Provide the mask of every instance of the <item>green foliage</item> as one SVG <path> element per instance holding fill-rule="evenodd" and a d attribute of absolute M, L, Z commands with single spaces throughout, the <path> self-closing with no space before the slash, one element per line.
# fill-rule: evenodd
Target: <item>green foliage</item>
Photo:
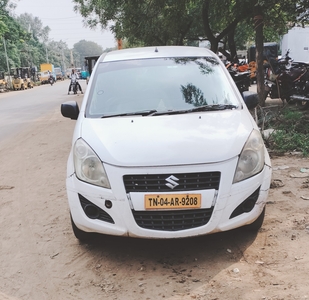
<path fill-rule="evenodd" d="M 272 149 L 282 153 L 297 151 L 302 152 L 304 156 L 308 156 L 309 154 L 309 136 L 304 134 L 298 133 L 293 131 L 288 133 L 284 132 L 276 131 L 272 136 Z"/>
<path fill-rule="evenodd" d="M 0 15 L 0 36 L 3 36 L 5 32 L 9 31 L 8 30 L 8 29 L 5 23 L 5 19 L 4 17 Z"/>
<path fill-rule="evenodd" d="M 73 49 L 73 53 L 75 54 L 75 58 L 76 66 L 80 67 L 84 65 L 84 58 L 88 56 L 98 56 L 102 54 L 103 52 L 103 48 L 99 45 L 97 43 L 90 41 L 82 40 L 77 43 L 74 44 Z"/>
<path fill-rule="evenodd" d="M 143 45 L 178 45 L 187 44 L 190 40 L 198 38 L 197 31 L 201 26 L 201 17 L 198 4 L 202 1 L 196 0 L 158 0 L 154 1 L 150 0 L 119 1 L 105 0 L 92 0 L 88 1 L 78 0 L 73 0 L 76 4 L 75 9 L 80 12 L 90 27 L 100 25 L 105 28 L 111 24 L 110 28 L 118 39 L 126 39 L 130 45 L 142 44 Z"/>
<path fill-rule="evenodd" d="M 296 111 L 288 109 L 284 109 L 283 111 L 282 109 L 281 115 L 284 120 L 286 120 L 287 121 L 283 124 L 279 124 L 279 126 L 286 126 L 286 125 L 291 126 L 295 126 L 296 122 L 302 117 L 302 113 L 300 111 Z"/>
<path fill-rule="evenodd" d="M 264 15 L 264 41 L 278 41 L 283 34 L 287 32 L 290 26 L 296 22 L 301 14 L 303 23 L 306 19 L 305 15 L 309 0 L 269 0 L 265 1 L 260 0 L 166 0 L 74 0 L 76 10 L 84 17 L 87 24 L 91 27 L 101 26 L 103 28 L 110 28 L 117 38 L 126 40 L 126 46 L 169 45 L 198 45 L 199 38 L 211 40 L 213 50 L 216 51 L 218 42 L 222 41 L 227 43 L 227 36 L 235 31 L 236 49 L 243 49 L 248 42 L 254 43 L 254 24 L 253 19 L 255 6 L 259 4 Z"/>
<path fill-rule="evenodd" d="M 35 17 L 31 14 L 26 13 L 22 14 L 16 19 L 19 24 L 29 33 L 31 34 L 32 38 L 38 41 L 44 42 L 46 43 L 48 39 L 48 35 L 50 31 L 50 29 L 48 26 L 44 27 L 42 21 L 37 17 Z"/>
<path fill-rule="evenodd" d="M 24 42 L 30 38 L 30 36 L 19 24 L 10 14 L 12 7 L 8 1 L 1 1 L 0 4 L 0 48 L 2 53 L 3 53 L 0 57 L 0 70 L 8 71 L 7 68 L 6 57 L 4 51 L 4 45 L 3 40 L 5 40 L 7 53 L 8 55 L 8 59 L 10 67 L 20 66 L 20 55 L 19 50 Z"/>
<path fill-rule="evenodd" d="M 187 44 L 188 40 L 193 38 L 197 38 L 194 32 L 190 31 L 194 22 L 194 18 L 198 17 L 196 13 L 196 7 L 192 5 L 192 1 L 185 0 L 173 1 L 153 1 L 145 0 L 143 1 L 137 1 L 135 6 L 128 2 L 124 6 L 124 13 L 119 17 L 118 21 L 112 29 L 114 30 L 117 37 L 126 38 L 130 44 L 139 44 L 141 41 L 145 46 L 156 45 L 182 45 Z"/>
<path fill-rule="evenodd" d="M 192 45 L 197 46 L 200 39 L 209 39 L 212 45 L 212 49 L 216 52 L 219 41 L 224 41 L 227 50 L 245 49 L 248 43 L 255 43 L 255 33 L 252 19 L 257 3 L 262 9 L 264 20 L 264 42 L 271 41 L 278 41 L 281 35 L 297 22 L 304 24 L 308 21 L 309 0 L 219 0 L 83 0 L 73 0 L 76 10 L 85 18 L 86 24 L 91 27 L 100 26 L 105 29 L 110 27 L 116 38 L 122 39 L 124 47 L 156 45 Z M 44 27 L 40 19 L 26 13 L 14 19 L 11 14 L 14 4 L 8 0 L 0 0 L 0 37 L 4 37 L 7 43 L 10 66 L 35 65 L 48 61 L 56 65 L 60 64 L 69 66 L 71 62 L 71 53 L 66 44 L 62 42 L 48 42 L 48 35 L 50 30 L 48 26 Z M 82 65 L 84 56 L 99 55 L 104 51 L 95 44 L 90 47 L 83 46 L 84 40 L 74 46 L 73 57 Z M 4 56 L 0 54 L 0 69 L 5 69 L 6 64 Z M 2 40 L 0 38 L 0 48 L 3 49 Z"/>
<path fill-rule="evenodd" d="M 266 141 L 268 147 L 273 150 L 279 152 L 285 152 L 298 151 L 302 152 L 304 156 L 309 156 L 309 123 L 307 111 L 300 111 L 294 110 L 290 107 L 289 107 L 282 110 L 272 121 L 271 123 L 267 126 L 275 130 Z"/>
<path fill-rule="evenodd" d="M 75 43 L 73 47 L 74 51 L 78 52 L 81 56 L 85 57 L 86 56 L 92 56 L 101 55 L 103 52 L 103 48 L 99 45 L 97 43 L 90 41 L 82 40 L 77 43 Z"/>
<path fill-rule="evenodd" d="M 65 42 L 61 41 L 57 42 L 48 40 L 50 29 L 47 25 L 44 27 L 42 22 L 39 18 L 27 13 L 21 15 L 17 17 L 13 17 L 14 4 L 8 0 L 0 0 L 0 71 L 8 72 L 6 59 L 8 57 L 9 68 L 22 67 L 31 67 L 35 66 L 39 69 L 41 63 L 50 63 L 56 66 L 61 66 L 63 70 L 71 65 L 71 51 Z M 75 66 L 83 66 L 84 62 L 84 56 L 98 55 L 102 54 L 103 50 L 101 46 L 93 42 L 80 41 L 82 42 L 75 44 L 72 52 Z M 5 55 L 3 39 L 5 40 L 7 55 Z"/>

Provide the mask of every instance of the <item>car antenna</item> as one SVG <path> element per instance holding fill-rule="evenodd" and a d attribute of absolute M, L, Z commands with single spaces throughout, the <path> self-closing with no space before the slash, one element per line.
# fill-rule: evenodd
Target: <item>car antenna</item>
<path fill-rule="evenodd" d="M 155 52 L 159 52 L 156 46 L 155 51 Z"/>

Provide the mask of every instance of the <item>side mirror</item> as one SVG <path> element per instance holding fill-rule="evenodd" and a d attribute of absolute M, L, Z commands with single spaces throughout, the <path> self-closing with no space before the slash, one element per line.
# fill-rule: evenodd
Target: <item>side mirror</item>
<path fill-rule="evenodd" d="M 251 110 L 255 108 L 259 103 L 259 98 L 257 93 L 249 91 L 244 91 L 242 94 L 244 101 L 248 109 Z"/>
<path fill-rule="evenodd" d="M 77 103 L 78 102 L 73 101 L 69 101 L 62 104 L 61 105 L 61 114 L 65 117 L 69 118 L 73 120 L 77 120 L 79 113 L 79 107 Z"/>

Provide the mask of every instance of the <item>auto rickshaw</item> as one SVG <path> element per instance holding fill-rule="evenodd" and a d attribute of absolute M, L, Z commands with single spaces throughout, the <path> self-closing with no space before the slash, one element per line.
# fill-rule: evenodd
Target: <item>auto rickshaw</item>
<path fill-rule="evenodd" d="M 29 67 L 23 67 L 22 70 L 22 78 L 23 78 L 25 83 L 29 89 L 34 87 L 33 81 L 31 79 L 31 68 Z"/>
<path fill-rule="evenodd" d="M 0 73 L 0 91 L 2 92 L 6 90 L 7 90 L 8 86 L 8 84 L 5 78 L 5 74 L 2 70 Z"/>
<path fill-rule="evenodd" d="M 21 68 L 12 68 L 11 71 L 11 75 L 14 76 L 13 83 L 13 89 L 16 90 L 22 90 L 30 88 L 33 88 L 33 83 L 31 80 L 30 68 L 28 67 L 23 67 Z"/>
<path fill-rule="evenodd" d="M 12 83 L 14 92 L 15 91 L 18 90 L 24 90 L 26 88 L 27 90 L 27 84 L 26 86 L 22 77 L 22 68 L 12 68 L 11 70 L 11 74 L 13 77 Z"/>

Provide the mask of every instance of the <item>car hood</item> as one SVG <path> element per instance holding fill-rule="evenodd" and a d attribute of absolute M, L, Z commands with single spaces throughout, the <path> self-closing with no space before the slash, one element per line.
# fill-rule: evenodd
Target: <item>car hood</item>
<path fill-rule="evenodd" d="M 92 148 L 104 163 L 121 166 L 155 166 L 178 165 L 209 163 L 224 161 L 239 155 L 253 128 L 252 120 L 246 110 L 225 110 L 227 111 L 183 114 L 178 115 L 117 117 L 98 119 L 84 118 L 80 124 L 80 135 Z"/>

